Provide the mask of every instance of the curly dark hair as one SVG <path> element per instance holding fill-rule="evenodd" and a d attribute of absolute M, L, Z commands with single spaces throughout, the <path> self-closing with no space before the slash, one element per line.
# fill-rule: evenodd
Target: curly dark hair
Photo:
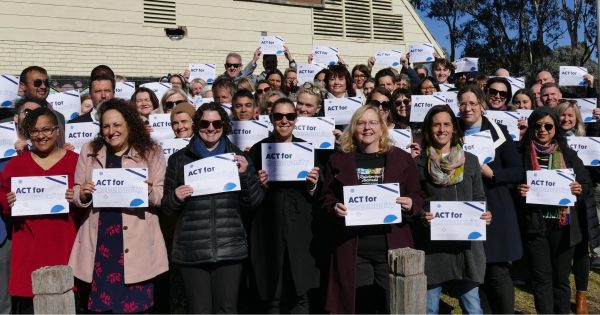
<path fill-rule="evenodd" d="M 353 88 L 353 81 L 350 73 L 345 65 L 330 65 L 326 73 L 325 80 L 325 85 L 327 90 L 330 91 L 329 80 L 335 77 L 341 77 L 345 79 L 346 87 L 346 91 L 349 97 L 353 97 L 356 96 L 356 92 Z"/>
<path fill-rule="evenodd" d="M 46 107 L 40 107 L 28 113 L 24 120 L 23 119 L 22 126 L 23 134 L 27 139 L 31 139 L 30 134 L 30 130 L 34 128 L 36 124 L 39 117 L 44 116 L 48 117 L 54 126 L 58 127 L 58 120 L 56 116 L 53 111 Z"/>
<path fill-rule="evenodd" d="M 104 124 L 104 114 L 110 110 L 116 110 L 122 115 L 127 125 L 128 131 L 128 145 L 132 148 L 145 160 L 146 160 L 150 152 L 156 149 L 157 145 L 151 138 L 149 134 L 146 130 L 144 124 L 135 107 L 124 99 L 114 98 L 102 103 L 98 112 L 100 127 L 100 131 L 91 144 L 92 150 L 91 156 L 96 156 L 97 154 L 103 146 L 107 145 L 102 134 L 102 127 Z"/>
<path fill-rule="evenodd" d="M 223 135 L 226 136 L 232 133 L 232 129 L 230 119 L 227 113 L 219 103 L 215 102 L 209 102 L 211 103 L 206 103 L 200 106 L 195 113 L 193 119 L 193 123 L 192 127 L 194 135 L 197 136 L 199 133 L 199 125 L 203 115 L 205 111 L 214 111 L 218 112 L 219 116 L 220 116 L 223 123 Z"/>

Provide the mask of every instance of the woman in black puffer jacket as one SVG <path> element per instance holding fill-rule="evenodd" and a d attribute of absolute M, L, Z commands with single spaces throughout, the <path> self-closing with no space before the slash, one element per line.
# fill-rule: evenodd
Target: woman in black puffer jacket
<path fill-rule="evenodd" d="M 193 118 L 193 128 L 194 134 L 188 146 L 172 155 L 169 159 L 166 173 L 162 209 L 166 214 L 178 214 L 173 240 L 172 259 L 173 263 L 178 264 L 184 281 L 185 292 L 191 313 L 237 313 L 238 290 L 243 266 L 243 260 L 247 258 L 248 252 L 246 232 L 243 226 L 241 215 L 242 209 L 249 210 L 259 206 L 264 196 L 256 176 L 256 172 L 250 160 L 225 137 L 231 130 L 229 119 L 226 113 L 219 104 L 214 102 L 200 106 Z M 193 187 L 184 184 L 184 166 L 195 161 L 224 153 L 235 153 L 241 187 L 239 191 L 193 196 Z M 207 175 L 206 180 L 211 180 Z"/>

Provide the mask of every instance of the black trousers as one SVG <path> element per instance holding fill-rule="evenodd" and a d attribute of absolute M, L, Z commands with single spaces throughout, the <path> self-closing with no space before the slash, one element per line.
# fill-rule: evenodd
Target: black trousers
<path fill-rule="evenodd" d="M 546 230 L 545 234 L 527 235 L 525 243 L 525 247 L 528 257 L 532 280 L 532 286 L 534 297 L 535 307 L 538 314 L 547 314 L 551 313 L 560 314 L 568 314 L 570 311 L 570 294 L 569 277 L 574 248 L 570 246 L 569 227 L 559 227 L 557 220 L 546 220 Z"/>
<path fill-rule="evenodd" d="M 389 313 L 389 276 L 390 270 L 387 258 L 387 246 L 385 238 L 382 237 L 376 240 L 371 240 L 366 242 L 362 239 L 359 239 L 358 250 L 356 260 L 356 286 L 355 309 L 356 313 L 361 314 L 385 314 Z"/>
<path fill-rule="evenodd" d="M 180 272 L 183 278 L 185 294 L 187 299 L 190 313 L 213 314 L 219 313 L 220 314 L 226 313 L 230 314 L 237 313 L 237 305 L 239 288 L 243 266 L 243 261 L 229 261 L 204 264 L 193 266 L 180 266 Z"/>
<path fill-rule="evenodd" d="M 576 291 L 587 291 L 588 287 L 590 267 L 589 244 L 586 236 L 582 241 L 575 246 L 574 250 L 572 268 L 572 272 L 574 276 Z"/>
<path fill-rule="evenodd" d="M 482 307 L 485 314 L 509 314 L 514 313 L 515 293 L 508 262 L 500 262 L 498 263 L 490 263 L 486 264 L 486 270 L 484 284 L 481 285 L 479 293 Z"/>
<path fill-rule="evenodd" d="M 289 258 L 288 249 L 284 250 L 284 262 L 281 273 L 278 278 L 278 283 L 273 298 L 269 301 L 267 301 L 267 314 L 310 314 L 310 303 L 308 293 L 306 292 L 300 295 L 296 291 L 291 269 Z"/>

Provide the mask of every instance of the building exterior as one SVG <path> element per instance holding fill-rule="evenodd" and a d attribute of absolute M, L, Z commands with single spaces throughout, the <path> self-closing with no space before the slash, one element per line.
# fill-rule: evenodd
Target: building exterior
<path fill-rule="evenodd" d="M 258 39 L 262 32 L 285 37 L 286 44 L 298 63 L 305 63 L 313 45 L 321 44 L 338 47 L 347 64 L 364 63 L 379 50 L 400 49 L 406 51 L 409 43 L 432 42 L 441 56 L 441 49 L 407 0 L 253 0 L 110 0 L 98 1 L 60 0 L 47 1 L 31 0 L 14 1 L 0 0 L 0 74 L 19 74 L 24 67 L 35 64 L 45 67 L 52 76 L 88 76 L 91 69 L 98 64 L 108 64 L 116 73 L 130 77 L 159 77 L 169 73 L 182 73 L 189 63 L 216 63 L 218 73 L 222 73 L 225 56 L 230 51 L 240 52 L 244 64 L 251 60 L 253 51 L 258 47 Z M 165 34 L 165 28 L 176 28 L 180 26 L 187 31 L 182 40 L 171 40 Z M 286 60 L 280 56 L 280 65 Z M 263 70 L 259 62 L 258 71 Z"/>

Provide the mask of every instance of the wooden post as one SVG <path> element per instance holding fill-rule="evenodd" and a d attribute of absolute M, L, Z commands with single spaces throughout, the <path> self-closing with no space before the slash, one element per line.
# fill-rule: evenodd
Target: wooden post
<path fill-rule="evenodd" d="M 32 282 L 34 298 L 33 297 L 34 314 L 75 314 L 76 310 L 74 294 L 72 290 L 74 283 L 73 271 L 70 266 L 61 265 L 57 266 L 42 267 L 32 273 Z"/>
<path fill-rule="evenodd" d="M 388 262 L 390 266 L 391 272 L 389 276 L 390 282 L 390 314 L 426 314 L 427 289 L 427 280 L 424 273 L 425 255 L 423 251 L 417 250 L 410 248 L 401 248 L 388 251 Z"/>

